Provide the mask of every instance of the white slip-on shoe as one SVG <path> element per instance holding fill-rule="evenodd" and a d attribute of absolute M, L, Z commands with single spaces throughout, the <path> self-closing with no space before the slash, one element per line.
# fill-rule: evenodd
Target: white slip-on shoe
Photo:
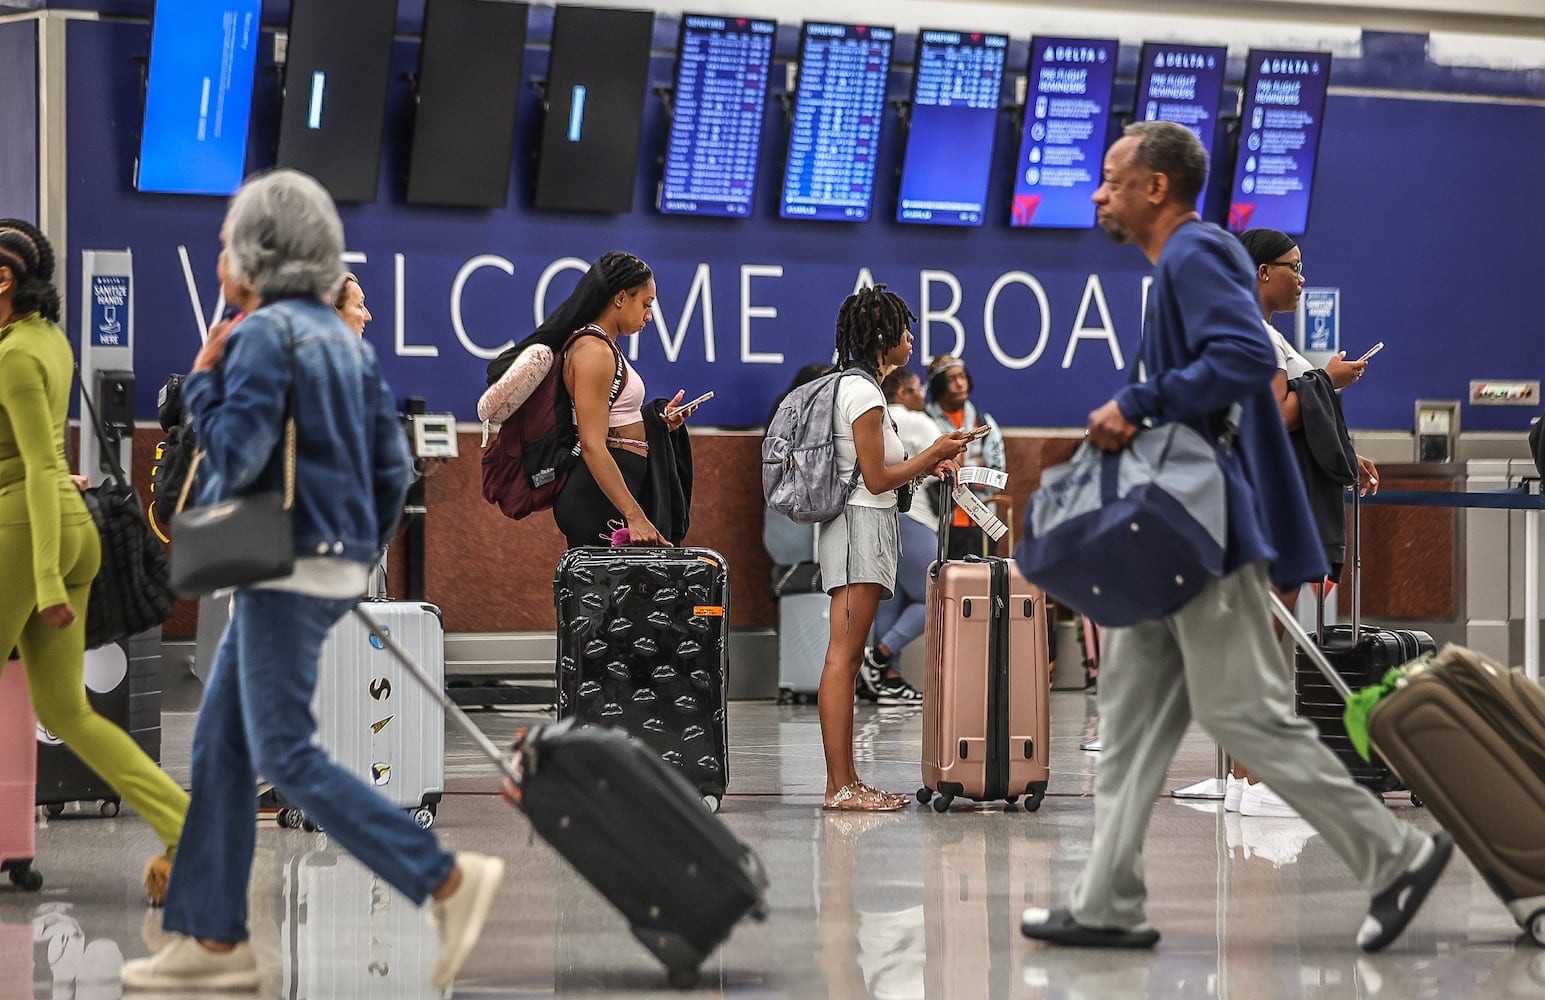
<path fill-rule="evenodd" d="M 1240 799 L 1239 811 L 1242 816 L 1251 817 L 1280 818 L 1294 819 L 1299 818 L 1298 813 L 1263 782 L 1259 782 L 1245 789 Z"/>
<path fill-rule="evenodd" d="M 476 944 L 504 876 L 506 863 L 501 859 L 469 852 L 456 854 L 456 867 L 462 873 L 462 881 L 456 892 L 442 901 L 430 901 L 427 918 L 438 934 L 438 950 L 432 973 L 432 983 L 440 990 L 450 986 Z"/>
<path fill-rule="evenodd" d="M 1225 812 L 1234 813 L 1240 812 L 1240 805 L 1241 799 L 1248 785 L 1248 780 L 1229 774 L 1226 780 L 1225 794 L 1223 799 Z"/>
<path fill-rule="evenodd" d="M 230 952 L 218 953 L 204 948 L 193 938 L 179 935 L 170 943 L 150 957 L 126 962 L 122 969 L 122 983 L 127 989 L 177 991 L 255 991 L 259 985 L 256 956 L 248 942 L 239 942 Z"/>

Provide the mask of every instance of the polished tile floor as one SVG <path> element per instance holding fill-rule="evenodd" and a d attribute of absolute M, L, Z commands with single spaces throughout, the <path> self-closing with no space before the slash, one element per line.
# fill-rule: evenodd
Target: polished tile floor
<path fill-rule="evenodd" d="M 1457 858 L 1409 932 L 1384 956 L 1362 957 L 1351 942 L 1366 902 L 1322 840 L 1297 821 L 1245 819 L 1166 798 L 1156 806 L 1147 851 L 1152 918 L 1165 934 L 1156 952 L 1132 954 L 1048 950 L 1020 938 L 1020 908 L 1057 902 L 1085 856 L 1093 807 L 1089 792 L 1096 755 L 1078 749 L 1093 731 L 1092 700 L 1079 691 L 1053 694 L 1052 792 L 1038 814 L 999 809 L 869 816 L 823 814 L 818 808 L 823 771 L 815 710 L 738 702 L 731 707 L 732 787 L 722 817 L 763 856 L 771 877 L 769 921 L 741 927 L 703 969 L 702 995 L 840 1000 L 1194 997 L 1287 999 L 1545 997 L 1545 952 L 1521 941 L 1515 926 L 1466 861 Z M 501 853 L 511 870 L 494 916 L 456 991 L 457 997 L 672 996 L 658 968 L 613 912 L 493 793 L 493 771 L 451 727 L 447 797 L 437 827 L 450 846 Z M 320 835 L 280 829 L 263 821 L 252 887 L 252 937 L 267 970 L 263 996 L 291 998 L 421 998 L 435 995 L 426 980 L 433 947 L 418 914 Z M 38 851 L 47 884 L 40 895 L 0 887 L 0 997 L 116 998 L 121 961 L 148 953 L 159 924 L 140 900 L 136 876 L 156 844 L 147 827 L 127 813 L 113 820 L 71 812 L 40 827 Z M 859 708 L 861 772 L 894 790 L 914 788 L 922 718 L 916 710 Z M 1215 755 L 1203 737 L 1188 737 L 1171 773 L 1175 787 L 1210 775 Z M 165 758 L 172 775 L 186 782 L 191 714 L 168 713 Z M 481 712 L 478 722 L 501 743 L 534 717 Z M 1432 819 L 1400 797 L 1388 802 L 1401 818 L 1430 829 Z"/>

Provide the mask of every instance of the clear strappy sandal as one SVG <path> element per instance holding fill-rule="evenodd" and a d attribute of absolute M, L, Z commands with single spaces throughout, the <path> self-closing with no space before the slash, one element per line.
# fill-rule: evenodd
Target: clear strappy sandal
<path fill-rule="evenodd" d="M 905 808 L 909 800 L 906 796 L 881 791 L 860 781 L 855 780 L 839 789 L 825 800 L 822 810 L 833 811 L 895 812 Z"/>

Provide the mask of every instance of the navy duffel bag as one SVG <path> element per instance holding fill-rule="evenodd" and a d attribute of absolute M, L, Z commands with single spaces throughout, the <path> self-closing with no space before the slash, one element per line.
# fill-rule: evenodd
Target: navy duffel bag
<path fill-rule="evenodd" d="M 1066 464 L 1047 470 L 1027 512 L 1023 536 L 1014 556 L 1022 574 L 1060 602 L 1104 626 L 1125 626 L 1170 615 L 1186 604 L 1223 571 L 1226 540 L 1226 487 L 1218 449 L 1232 446 L 1232 431 L 1217 445 L 1186 424 L 1172 423 L 1141 431 L 1121 453 L 1104 453 L 1086 441 Z"/>

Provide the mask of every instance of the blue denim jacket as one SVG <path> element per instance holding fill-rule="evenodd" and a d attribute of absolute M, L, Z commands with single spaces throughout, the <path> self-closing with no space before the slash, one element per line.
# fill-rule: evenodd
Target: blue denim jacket
<path fill-rule="evenodd" d="M 213 371 L 192 373 L 185 383 L 185 399 L 193 414 L 203 458 L 196 472 L 197 502 L 202 505 L 233 497 L 283 489 L 283 433 L 286 393 L 293 375 L 287 342 L 293 337 L 297 447 L 294 540 L 297 557 L 329 557 L 367 563 L 379 558 L 394 531 L 411 477 L 411 460 L 390 389 L 381 378 L 374 350 L 345 326 L 330 306 L 318 300 L 291 298 L 267 304 L 242 320 L 227 339 L 221 364 Z"/>

